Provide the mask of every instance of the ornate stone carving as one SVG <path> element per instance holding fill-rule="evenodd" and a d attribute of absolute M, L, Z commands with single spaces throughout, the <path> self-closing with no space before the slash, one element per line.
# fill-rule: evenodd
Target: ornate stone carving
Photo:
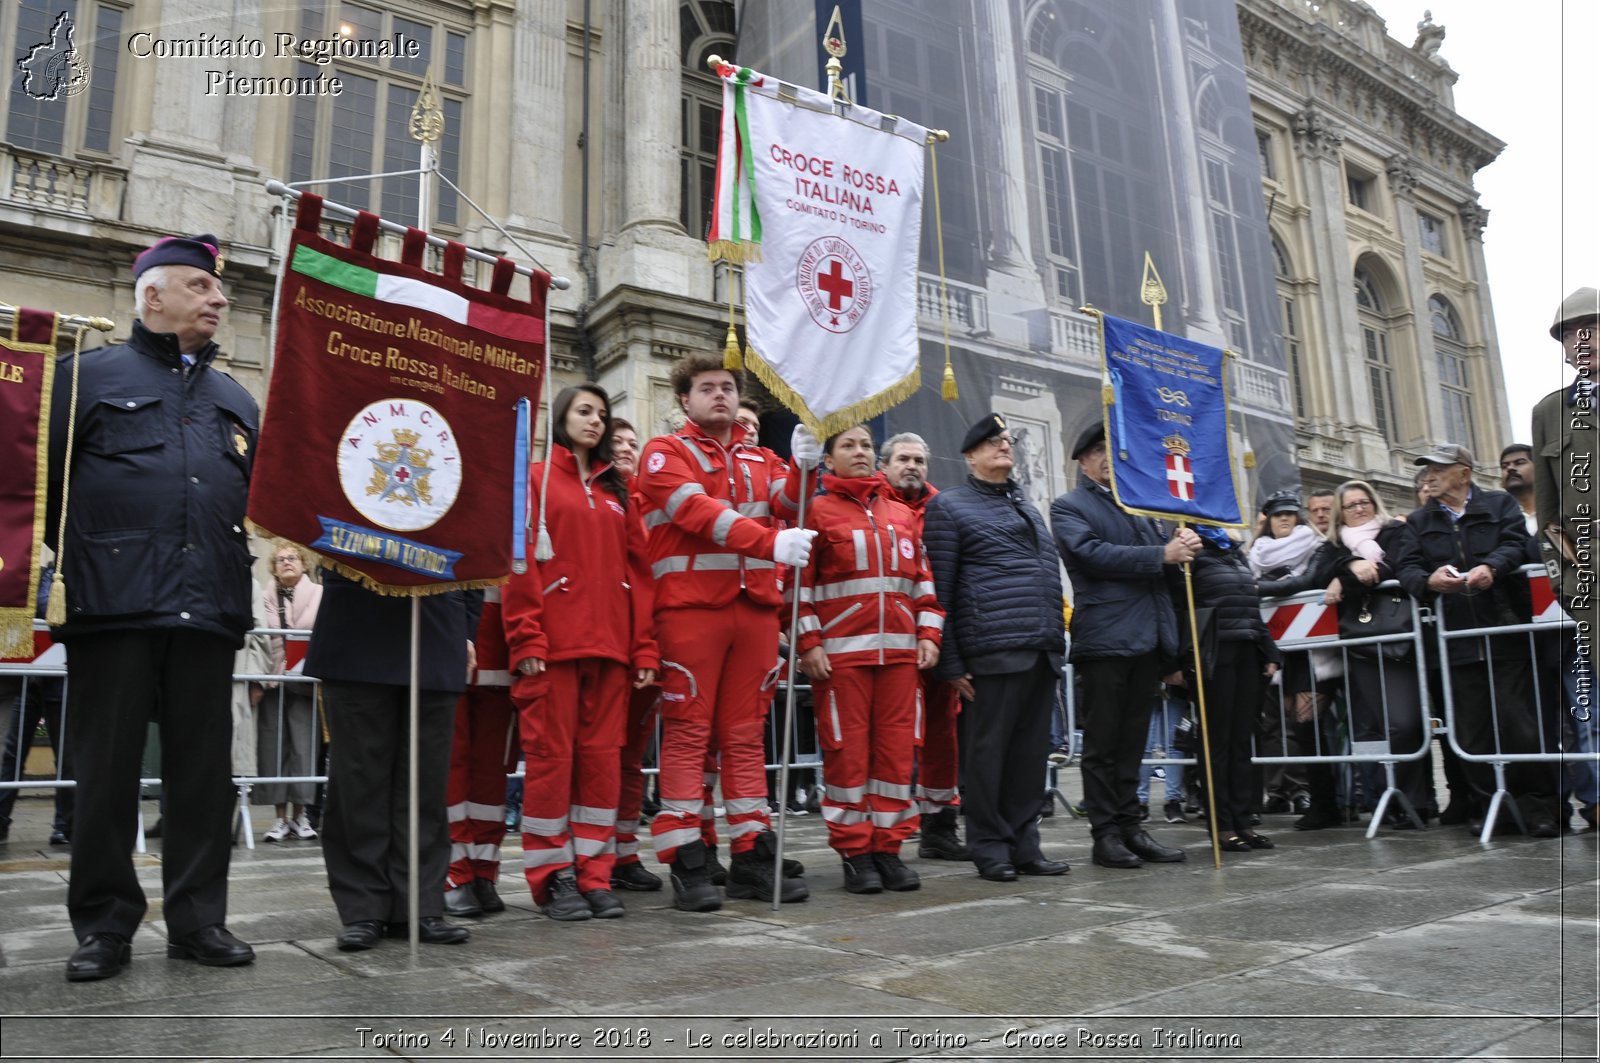
<path fill-rule="evenodd" d="M 1463 232 L 1469 240 L 1481 240 L 1488 221 L 1489 209 L 1482 207 L 1475 199 L 1462 204 L 1458 208 L 1458 215 L 1461 221 Z"/>
<path fill-rule="evenodd" d="M 1316 108 L 1312 107 L 1295 113 L 1291 119 L 1296 151 L 1302 155 L 1311 157 L 1332 158 L 1337 156 L 1344 139 L 1344 133 L 1342 127 Z"/>
<path fill-rule="evenodd" d="M 1409 198 L 1414 194 L 1418 179 L 1414 165 L 1407 156 L 1398 154 L 1387 159 L 1386 169 L 1392 195 Z"/>

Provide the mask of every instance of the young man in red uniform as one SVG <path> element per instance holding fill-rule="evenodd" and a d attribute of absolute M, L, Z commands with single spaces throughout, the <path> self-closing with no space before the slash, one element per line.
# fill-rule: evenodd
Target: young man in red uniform
<path fill-rule="evenodd" d="M 919 858 L 967 861 L 972 856 L 958 834 L 959 795 L 957 718 L 961 710 L 961 699 L 952 684 L 933 678 L 931 670 L 920 671 L 925 715 L 925 733 L 919 756 L 915 794 L 922 818 Z M 914 433 L 900 433 L 886 440 L 880 452 L 879 466 L 888 482 L 913 515 L 913 528 L 920 543 L 926 505 L 938 492 L 927 480 L 929 449 L 925 441 Z"/>
<path fill-rule="evenodd" d="M 655 622 L 662 660 L 661 811 L 651 824 L 657 858 L 671 866 L 678 909 L 711 912 L 722 900 L 709 875 L 700 823 L 706 753 L 718 750 L 732 861 L 726 884 L 729 897 L 799 901 L 810 892 L 799 876 L 775 881 L 772 867 L 775 847 L 767 806 L 760 689 L 778 638 L 776 564 L 804 565 L 809 558 L 812 530 L 770 528 L 766 518 L 793 519 L 798 509 L 797 487 L 775 453 L 747 442 L 747 430 L 736 422 L 740 381 L 713 356 L 692 354 L 675 365 L 671 381 L 688 421 L 678 433 L 653 439 L 644 448 L 635 489 L 644 502 L 655 591 Z M 797 434 L 796 460 L 816 465 L 822 449 L 810 433 Z"/>

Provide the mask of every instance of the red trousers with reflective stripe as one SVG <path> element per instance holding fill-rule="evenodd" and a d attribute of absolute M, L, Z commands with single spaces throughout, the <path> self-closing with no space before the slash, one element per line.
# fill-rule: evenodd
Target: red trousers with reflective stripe
<path fill-rule="evenodd" d="M 776 656 L 779 623 L 776 610 L 741 595 L 731 604 L 719 609 L 665 609 L 656 612 L 656 631 L 663 661 L 662 738 L 660 786 L 663 809 L 652 822 L 652 839 L 659 860 L 671 864 L 678 846 L 700 839 L 708 752 L 719 753 L 721 786 L 732 854 L 750 850 L 758 833 L 770 829 L 763 743 L 765 716 L 761 685 Z"/>
<path fill-rule="evenodd" d="M 512 691 L 519 707 L 525 766 L 524 800 L 522 821 L 525 874 L 536 904 L 548 902 L 548 880 L 560 869 L 575 866 L 581 891 L 609 889 L 615 854 L 615 823 L 620 784 L 620 751 L 623 744 L 630 684 L 628 667 L 618 662 L 596 658 L 551 663 L 539 677 L 515 679 Z"/>
<path fill-rule="evenodd" d="M 621 772 L 616 831 L 617 863 L 638 862 L 638 832 L 645 782 L 642 771 L 643 755 L 654 734 L 658 716 L 659 687 L 651 686 L 630 693 L 624 745 L 621 751 L 620 768 Z"/>
<path fill-rule="evenodd" d="M 507 687 L 472 687 L 467 688 L 457 703 L 446 798 L 451 842 L 451 861 L 444 886 L 446 890 L 470 883 L 475 877 L 497 881 L 500 867 L 500 848 L 506 832 L 505 817 L 506 775 L 515 769 L 518 746 L 514 707 Z"/>
<path fill-rule="evenodd" d="M 905 839 L 918 828 L 920 817 L 911 799 L 911 778 L 915 747 L 922 734 L 922 690 L 914 662 L 887 665 L 835 668 L 828 680 L 815 684 L 814 703 L 825 785 L 820 808 L 828 828 L 830 846 L 846 858 L 872 852 L 897 853 Z"/>
<path fill-rule="evenodd" d="M 919 754 L 916 795 L 922 815 L 932 815 L 947 807 L 959 807 L 958 743 L 957 720 L 961 705 L 959 694 L 950 683 L 932 678 L 929 672 L 921 672 L 926 733 Z"/>

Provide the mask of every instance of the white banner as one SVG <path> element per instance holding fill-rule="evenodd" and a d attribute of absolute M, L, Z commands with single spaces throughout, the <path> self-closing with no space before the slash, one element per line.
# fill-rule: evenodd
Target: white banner
<path fill-rule="evenodd" d="M 724 105 L 739 114 L 740 178 L 752 188 L 760 254 L 746 256 L 744 271 L 749 362 L 756 375 L 822 439 L 867 419 L 907 398 L 919 385 L 917 286 L 924 162 L 928 129 L 854 104 L 838 116 L 823 93 L 778 84 L 771 79 L 751 74 L 728 78 Z M 718 195 L 736 194 L 730 181 Z"/>

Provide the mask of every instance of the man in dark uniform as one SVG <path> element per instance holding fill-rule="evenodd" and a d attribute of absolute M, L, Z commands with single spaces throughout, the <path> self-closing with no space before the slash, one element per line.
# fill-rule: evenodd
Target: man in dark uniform
<path fill-rule="evenodd" d="M 258 424 L 257 405 L 243 387 L 213 365 L 219 349 L 212 340 L 228 302 L 221 286 L 217 239 L 209 235 L 159 240 L 134 263 L 137 315 L 128 342 L 81 354 L 75 383 L 71 357 L 61 359 L 50 427 L 50 534 L 66 505 L 66 539 L 58 546 L 59 581 L 65 585 L 65 623 L 52 633 L 68 646 L 67 745 L 78 783 L 68 908 L 80 945 L 66 965 L 70 982 L 109 978 L 131 961 L 130 941 L 147 908 L 132 862 L 141 759 L 148 722 L 160 724 L 166 821 L 162 867 L 169 956 L 216 967 L 248 964 L 255 953 L 225 929 L 232 815 L 230 694 L 233 658 L 252 622 L 250 555 L 243 525 Z"/>
<path fill-rule="evenodd" d="M 406 597 L 382 596 L 329 570 L 303 670 L 319 678 L 330 731 L 329 779 L 322 823 L 322 844 L 330 889 L 343 926 L 335 942 L 341 951 L 362 951 L 378 945 L 383 936 L 408 937 L 408 865 L 414 853 L 418 866 L 418 938 L 426 944 L 454 944 L 467 941 L 469 930 L 445 921 L 443 883 L 449 867 L 451 850 L 446 795 L 456 704 L 474 665 L 474 642 L 482 609 L 483 593 L 456 591 L 422 598 L 418 672 L 418 844 L 412 847 L 406 831 L 409 796 L 409 696 L 411 603 Z"/>
<path fill-rule="evenodd" d="M 1194 531 L 1181 527 L 1168 539 L 1155 521 L 1123 512 L 1112 497 L 1104 424 L 1098 420 L 1079 435 L 1071 455 L 1081 465 L 1079 486 L 1052 502 L 1052 526 L 1075 595 L 1071 657 L 1082 682 L 1083 779 L 1084 799 L 1094 839 L 1092 861 L 1106 868 L 1138 868 L 1145 862 L 1183 862 L 1184 850 L 1161 845 L 1141 828 L 1137 792 L 1139 770 L 1152 708 L 1164 670 L 1176 659 L 1179 635 L 1165 576 L 1166 566 L 1192 561 L 1202 544 Z"/>
<path fill-rule="evenodd" d="M 1059 564 L 1043 517 L 1010 476 L 1014 463 L 1011 437 L 1001 416 L 991 413 L 970 428 L 961 445 L 971 472 L 964 483 L 938 493 L 926 507 L 923 534 L 939 601 L 947 612 L 943 644 L 933 677 L 949 682 L 969 704 L 959 717 L 963 803 L 968 849 L 981 876 L 992 881 L 1014 881 L 1020 875 L 1061 875 L 1069 869 L 1065 862 L 1045 859 L 1040 849 L 1037 819 L 1042 794 L 1054 692 L 1064 661 L 1065 644 Z"/>

